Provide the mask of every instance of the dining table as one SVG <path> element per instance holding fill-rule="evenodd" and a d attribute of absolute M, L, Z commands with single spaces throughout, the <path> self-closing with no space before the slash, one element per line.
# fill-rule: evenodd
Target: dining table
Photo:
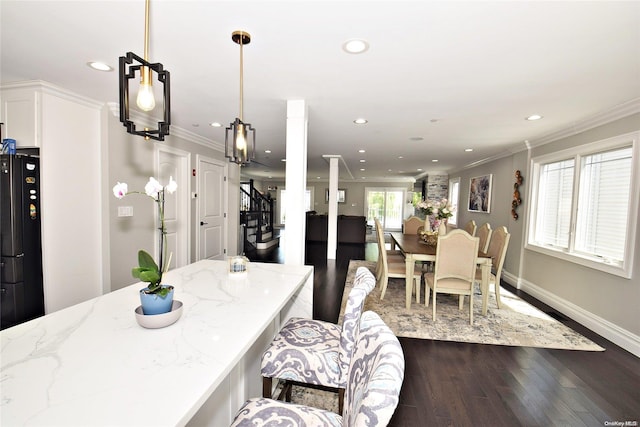
<path fill-rule="evenodd" d="M 391 240 L 391 249 L 397 248 L 404 254 L 406 269 L 406 308 L 410 309 L 411 305 L 412 283 L 414 272 L 414 266 L 416 261 L 422 261 L 435 262 L 436 258 L 436 246 L 428 244 L 417 234 L 404 234 L 401 232 L 390 232 Z M 476 264 L 480 267 L 482 276 L 481 282 L 482 300 L 482 314 L 486 316 L 487 310 L 490 278 L 492 262 L 492 258 L 486 252 L 478 251 L 478 255 L 476 259 Z"/>

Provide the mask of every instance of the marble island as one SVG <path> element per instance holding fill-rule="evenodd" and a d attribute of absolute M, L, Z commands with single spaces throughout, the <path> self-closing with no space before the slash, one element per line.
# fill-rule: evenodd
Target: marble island
<path fill-rule="evenodd" d="M 227 274 L 228 264 L 222 261 L 201 261 L 166 273 L 163 282 L 175 286 L 175 299 L 184 303 L 182 315 L 176 323 L 161 329 L 146 329 L 137 324 L 133 310 L 139 305 L 139 283 L 8 329 L 1 331 L 0 424 L 4 426 L 30 425 L 99 426 L 229 425 L 232 416 L 247 398 L 261 395 L 260 355 L 282 323 L 292 316 L 312 317 L 313 267 L 251 263 L 248 272 L 236 276 Z"/>

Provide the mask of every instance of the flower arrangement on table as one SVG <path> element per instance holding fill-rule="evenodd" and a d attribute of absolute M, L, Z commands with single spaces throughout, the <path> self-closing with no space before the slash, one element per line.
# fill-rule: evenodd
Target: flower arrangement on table
<path fill-rule="evenodd" d="M 420 214 L 425 216 L 425 218 L 431 216 L 433 213 L 434 206 L 431 201 L 426 200 L 422 200 L 417 203 L 414 206 Z"/>
<path fill-rule="evenodd" d="M 160 221 L 159 246 L 160 250 L 158 264 L 149 253 L 143 250 L 139 250 L 138 255 L 139 266 L 132 269 L 132 276 L 148 283 L 148 287 L 140 292 L 142 293 L 159 296 L 163 299 L 174 290 L 172 286 L 162 286 L 162 274 L 168 270 L 171 256 L 167 259 L 166 256 L 166 231 L 164 217 L 164 213 L 165 191 L 171 194 L 175 192 L 177 188 L 177 183 L 170 177 L 169 182 L 166 186 L 162 186 L 155 178 L 151 177 L 145 187 L 144 193 L 137 191 L 128 191 L 128 184 L 118 182 L 113 188 L 113 193 L 116 198 L 121 199 L 131 194 L 141 194 L 150 197 L 157 204 L 158 216 Z M 171 304 L 169 304 L 169 311 L 171 308 Z"/>
<path fill-rule="evenodd" d="M 430 229 L 435 232 L 438 232 L 441 223 L 446 224 L 447 220 L 453 215 L 453 208 L 447 199 L 442 199 L 435 203 L 432 214 L 429 218 Z"/>

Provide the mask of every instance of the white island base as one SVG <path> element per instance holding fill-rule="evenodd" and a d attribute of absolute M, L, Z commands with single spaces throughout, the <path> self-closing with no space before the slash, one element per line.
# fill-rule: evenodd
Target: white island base
<path fill-rule="evenodd" d="M 139 304 L 138 292 L 142 284 L 133 285 L 0 332 L 1 341 L 0 424 L 4 426 L 38 425 L 47 426 L 226 426 L 247 398 L 261 396 L 260 356 L 275 333 L 290 316 L 312 317 L 313 267 L 250 263 L 248 272 L 236 276 L 227 274 L 228 263 L 221 261 L 200 261 L 166 273 L 163 282 L 175 286 L 175 299 L 184 302 L 183 313 L 176 323 L 161 329 L 146 329 L 137 324 L 134 311 Z"/>

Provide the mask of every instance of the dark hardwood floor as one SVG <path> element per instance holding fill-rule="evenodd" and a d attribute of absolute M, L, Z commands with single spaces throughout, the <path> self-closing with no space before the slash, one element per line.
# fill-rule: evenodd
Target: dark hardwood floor
<path fill-rule="evenodd" d="M 430 426 L 637 426 L 640 419 L 640 359 L 526 294 L 504 283 L 504 287 L 605 348 L 605 352 L 589 352 L 501 346 L 400 338 L 406 360 L 405 377 L 398 407 L 389 425 L 398 427 Z M 326 260 L 326 244 L 309 245 L 306 250 L 306 263 L 314 266 L 314 318 L 336 322 L 350 258 L 376 260 L 377 252 L 375 244 L 362 245 L 339 245 L 336 260 Z M 268 254 L 263 254 L 259 259 L 249 254 L 249 258 L 266 262 L 283 262 L 281 251 L 277 249 Z"/>

